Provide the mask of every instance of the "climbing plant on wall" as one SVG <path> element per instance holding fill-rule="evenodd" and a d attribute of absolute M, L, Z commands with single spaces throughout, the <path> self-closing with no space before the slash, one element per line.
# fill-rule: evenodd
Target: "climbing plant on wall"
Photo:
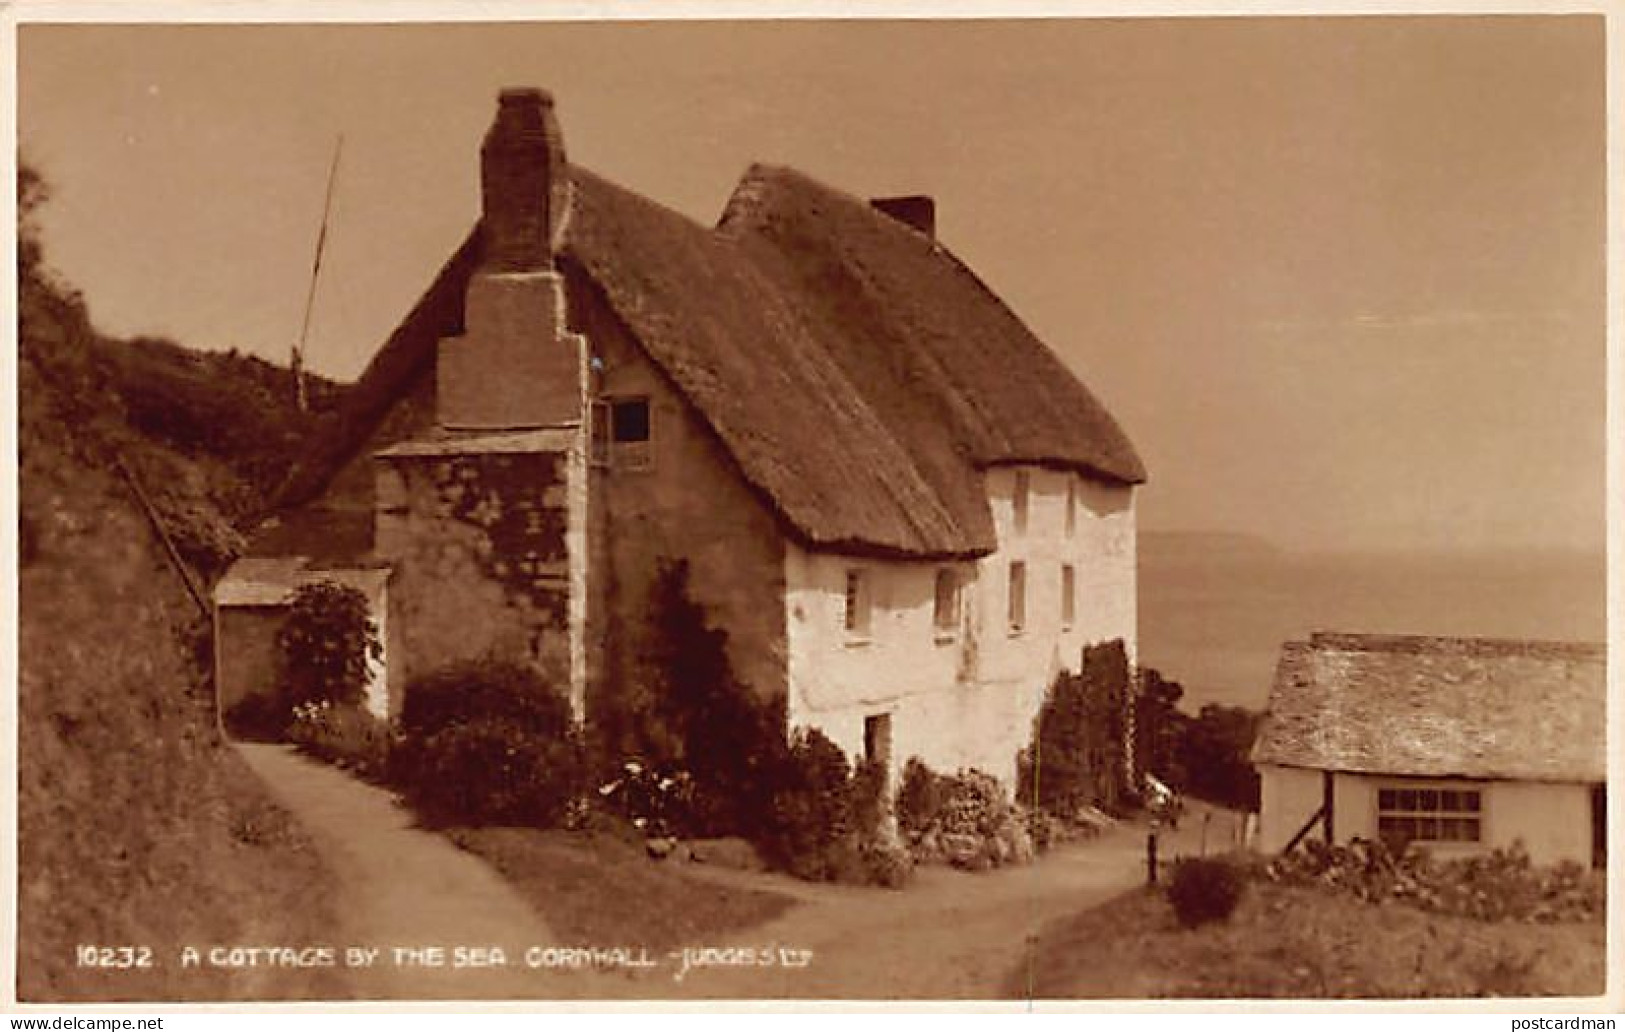
<path fill-rule="evenodd" d="M 382 657 L 382 646 L 364 594 L 355 588 L 329 581 L 320 581 L 301 586 L 295 594 L 289 612 L 277 634 L 277 646 L 283 685 L 289 707 L 305 703 L 327 701 L 336 704 L 357 704 L 362 701 L 369 676 L 369 663 Z"/>
<path fill-rule="evenodd" d="M 1019 759 L 1020 799 L 1065 819 L 1092 805 L 1113 813 L 1131 802 L 1132 790 L 1127 760 L 1131 672 L 1122 640 L 1085 648 L 1077 674 L 1062 671 L 1051 685 L 1035 722 L 1033 742 Z"/>

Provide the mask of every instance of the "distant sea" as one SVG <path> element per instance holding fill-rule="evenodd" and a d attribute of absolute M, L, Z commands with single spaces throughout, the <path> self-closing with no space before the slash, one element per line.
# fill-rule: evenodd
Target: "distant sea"
<path fill-rule="evenodd" d="M 1139 661 L 1185 686 L 1183 706 L 1193 712 L 1208 702 L 1264 708 L 1281 645 L 1317 630 L 1602 642 L 1606 637 L 1606 558 L 1577 552 L 1317 553 L 1283 551 L 1256 539 L 1230 535 L 1145 533 L 1139 543 Z"/>

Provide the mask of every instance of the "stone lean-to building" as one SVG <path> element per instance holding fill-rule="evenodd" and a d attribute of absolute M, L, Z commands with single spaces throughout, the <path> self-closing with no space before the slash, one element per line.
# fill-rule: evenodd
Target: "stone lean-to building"
<path fill-rule="evenodd" d="M 915 754 L 941 770 L 973 765 L 1010 778 L 1047 684 L 1090 643 L 1122 638 L 1133 653 L 1136 615 L 1134 490 L 1145 474 L 1132 446 L 1106 409 L 934 235 L 934 203 L 920 196 L 865 203 L 786 168 L 751 167 L 715 227 L 705 227 L 567 162 L 550 97 L 536 89 L 505 90 L 482 150 L 483 219 L 375 357 L 338 415 L 292 474 L 278 516 L 256 536 L 257 556 L 300 556 L 300 569 L 388 568 L 385 674 L 391 709 L 413 677 L 453 661 L 492 653 L 539 665 L 570 692 L 576 711 L 590 722 L 599 694 L 614 691 L 647 616 L 650 588 L 662 561 L 688 560 L 691 594 L 728 636 L 734 670 L 760 693 L 786 696 L 790 725 L 819 727 L 852 756 L 880 750 L 896 764 Z M 265 673 L 223 684 L 223 705 L 270 682 Z M 246 646 L 222 634 L 222 665 Z"/>
<path fill-rule="evenodd" d="M 1261 774 L 1260 848 L 1279 852 L 1304 830 L 1340 843 L 1356 838 L 1418 843 L 1441 857 L 1522 843 L 1536 863 L 1568 861 L 1600 865 L 1606 846 L 1606 708 L 1605 649 L 1601 645 L 1402 636 L 1317 633 L 1308 641 L 1286 644 L 1252 759 Z"/>

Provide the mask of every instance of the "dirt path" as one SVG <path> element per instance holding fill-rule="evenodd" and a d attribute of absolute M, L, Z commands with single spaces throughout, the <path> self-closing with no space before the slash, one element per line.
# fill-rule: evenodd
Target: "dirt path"
<path fill-rule="evenodd" d="M 343 928 L 334 930 L 333 942 L 382 947 L 387 958 L 375 968 L 354 972 L 353 989 L 358 998 L 425 999 L 998 999 L 1043 924 L 1105 901 L 1141 883 L 1144 876 L 1145 828 L 1124 824 L 1091 841 L 1055 850 L 1031 865 L 976 874 L 924 867 L 905 891 L 804 883 L 780 875 L 754 874 L 695 864 L 686 869 L 696 877 L 741 888 L 764 888 L 795 897 L 799 902 L 777 919 L 707 946 L 733 950 L 727 959 L 740 960 L 740 946 L 772 958 L 772 964 L 696 966 L 681 976 L 682 958 L 660 957 L 660 967 L 635 974 L 528 969 L 521 961 L 526 948 L 554 943 L 542 919 L 491 867 L 437 835 L 414 827 L 410 814 L 387 793 L 282 746 L 241 745 L 244 756 L 284 805 L 306 825 L 337 877 Z M 386 961 L 395 946 L 499 945 L 507 953 L 507 968 L 402 968 Z M 1164 856 L 1197 851 L 1202 822 L 1199 812 L 1162 840 Z M 1223 828 L 1209 826 L 1209 848 L 1222 849 Z"/>
<path fill-rule="evenodd" d="M 1145 875 L 1146 826 L 1124 823 L 1094 840 L 1058 849 L 1030 865 L 975 874 L 942 868 L 921 868 L 910 888 L 902 892 L 795 883 L 802 904 L 728 945 L 771 945 L 812 952 L 807 967 L 713 968 L 696 970 L 668 989 L 669 995 L 712 998 L 1003 999 L 1010 973 L 1030 957 L 1029 945 L 1042 925 L 1106 901 L 1143 883 Z M 1236 816 L 1220 810 L 1204 821 L 1205 808 L 1196 803 L 1177 829 L 1161 831 L 1158 851 L 1165 858 L 1226 849 Z M 710 870 L 703 877 L 786 891 L 786 879 Z"/>
<path fill-rule="evenodd" d="M 357 780 L 333 767 L 310 760 L 287 746 L 240 743 L 238 749 L 274 795 L 308 830 L 335 876 L 341 927 L 332 930 L 330 945 L 371 947 L 384 951 L 375 967 L 347 969 L 354 997 L 361 999 L 430 999 L 593 998 L 625 994 L 626 979 L 572 972 L 531 971 L 518 962 L 528 947 L 549 944 L 553 938 L 529 905 L 489 866 L 435 834 L 415 827 L 411 815 L 387 792 Z M 455 946 L 500 946 L 509 960 L 507 968 L 453 968 Z M 394 948 L 440 946 L 446 949 L 445 967 L 401 966 L 391 962 Z"/>

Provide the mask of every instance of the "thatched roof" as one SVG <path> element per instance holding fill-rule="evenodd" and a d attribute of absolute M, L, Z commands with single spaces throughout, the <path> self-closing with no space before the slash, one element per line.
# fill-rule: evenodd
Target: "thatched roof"
<path fill-rule="evenodd" d="M 580 168 L 572 168 L 573 197 L 561 262 L 566 272 L 590 278 L 615 314 L 719 438 L 747 481 L 806 546 L 821 549 L 915 556 L 973 556 L 996 547 L 980 470 L 1001 463 L 1038 463 L 1125 485 L 1144 481 L 1144 470 L 1131 444 L 1107 411 L 977 278 L 936 241 L 851 197 L 792 171 L 757 167 L 740 184 L 718 228 L 708 228 Z M 296 470 L 283 497 L 287 505 L 313 498 L 400 396 L 433 369 L 436 340 L 461 331 L 461 289 L 478 263 L 479 235 L 476 231 L 367 369 L 329 437 Z"/>
<path fill-rule="evenodd" d="M 1602 645 L 1500 640 L 1316 633 L 1307 641 L 1284 645 L 1267 713 L 1253 752 L 1253 762 L 1393 775 L 1596 782 L 1606 779 L 1605 649 Z"/>

